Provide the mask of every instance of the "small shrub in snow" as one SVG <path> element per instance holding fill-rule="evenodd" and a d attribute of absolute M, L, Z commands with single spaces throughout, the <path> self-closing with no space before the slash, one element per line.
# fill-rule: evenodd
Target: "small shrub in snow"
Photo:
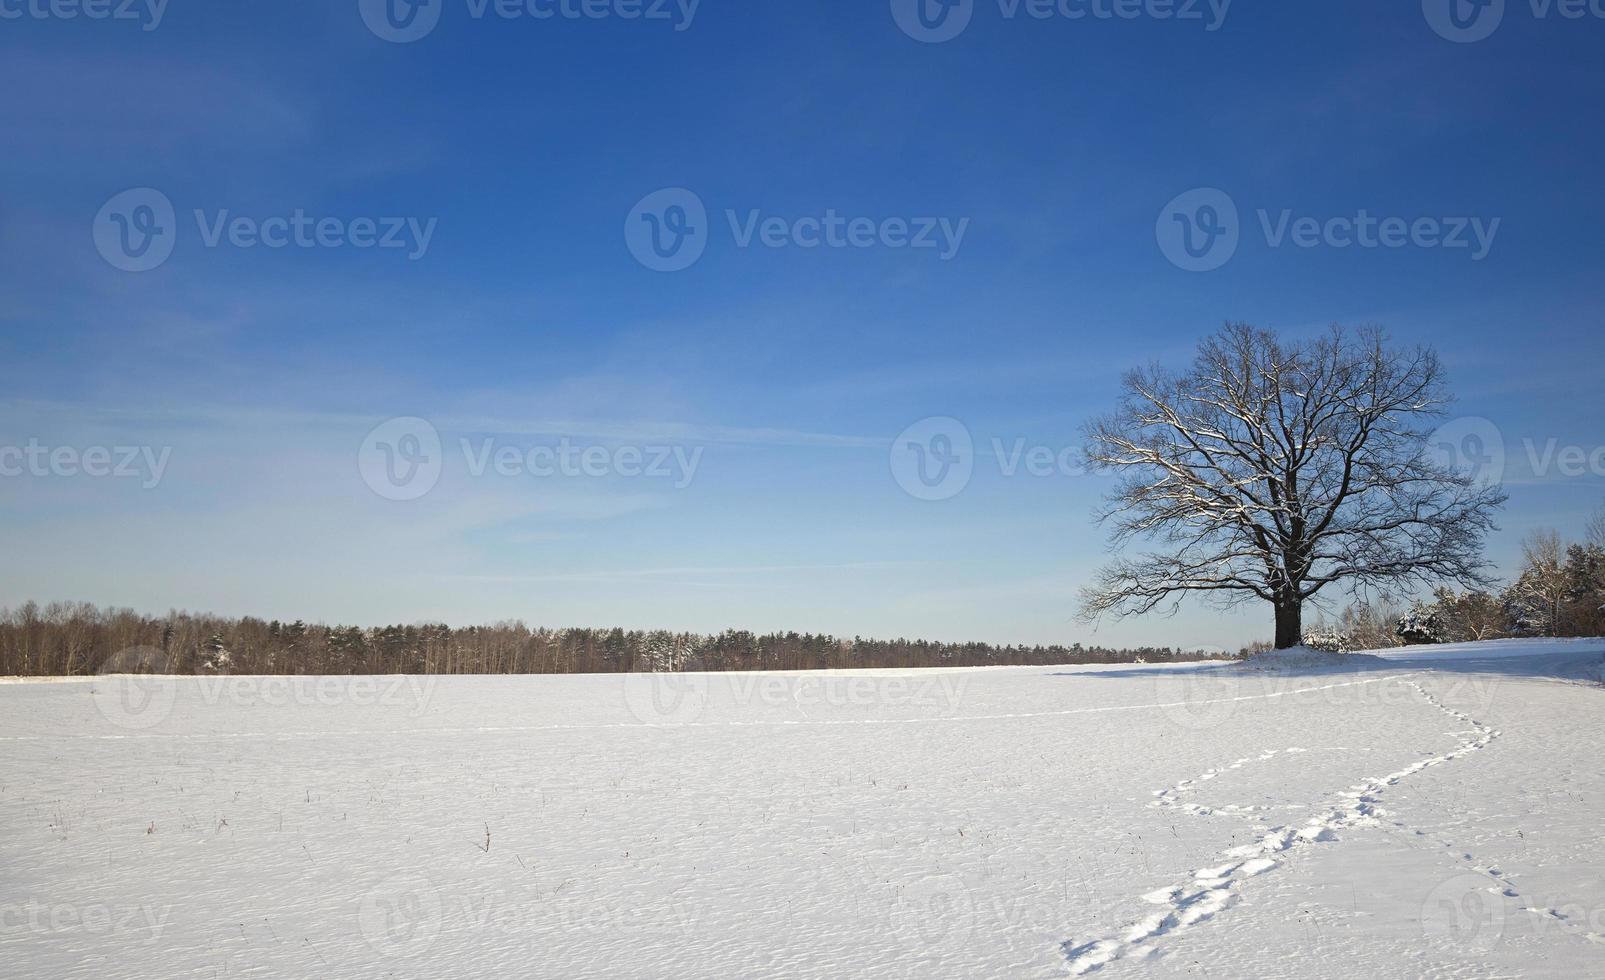
<path fill-rule="evenodd" d="M 1352 648 L 1349 636 L 1340 630 L 1323 627 L 1319 627 L 1304 634 L 1303 645 L 1313 650 L 1335 654 L 1348 654 Z"/>
<path fill-rule="evenodd" d="M 1399 619 L 1396 625 L 1396 633 L 1402 641 L 1408 644 L 1439 644 L 1448 642 L 1447 628 L 1437 607 L 1418 603 L 1412 610 Z"/>

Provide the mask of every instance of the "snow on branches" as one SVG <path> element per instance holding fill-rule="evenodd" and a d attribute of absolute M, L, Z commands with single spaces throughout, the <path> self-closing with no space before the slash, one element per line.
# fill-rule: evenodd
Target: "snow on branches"
<path fill-rule="evenodd" d="M 1191 370 L 1177 375 L 1156 366 L 1126 374 L 1120 407 L 1086 429 L 1088 464 L 1120 478 L 1100 515 L 1118 546 L 1138 539 L 1157 546 L 1144 556 L 1115 559 L 1082 596 L 1086 618 L 1174 609 L 1185 595 L 1197 592 L 1225 606 L 1258 598 L 1276 607 L 1278 647 L 1300 642 L 1302 604 L 1333 584 L 1395 596 L 1423 584 L 1446 581 L 1472 586 L 1486 583 L 1480 547 L 1506 494 L 1441 466 L 1424 453 L 1431 425 L 1450 400 L 1435 352 L 1391 348 L 1382 330 L 1347 331 L 1337 326 L 1313 341 L 1288 342 L 1267 331 L 1235 323 L 1202 342 Z"/>

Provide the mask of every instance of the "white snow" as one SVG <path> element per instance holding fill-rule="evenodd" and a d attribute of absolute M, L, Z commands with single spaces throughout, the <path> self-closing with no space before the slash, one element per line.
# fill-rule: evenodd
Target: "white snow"
<path fill-rule="evenodd" d="M 1339 657 L 1276 656 L 1252 663 L 749 674 L 422 678 L 121 678 L 0 684 L 0 976 L 36 978 L 467 977 L 1240 976 L 1597 976 L 1605 973 L 1604 690 L 1598 682 L 1605 641 L 1506 641 Z"/>
<path fill-rule="evenodd" d="M 1339 654 L 1299 646 L 1288 649 L 1268 651 L 1252 656 L 1241 664 L 1240 669 L 1250 670 L 1298 668 L 1353 668 L 1363 663 L 1371 663 L 1378 659 L 1375 655 L 1363 653 Z"/>

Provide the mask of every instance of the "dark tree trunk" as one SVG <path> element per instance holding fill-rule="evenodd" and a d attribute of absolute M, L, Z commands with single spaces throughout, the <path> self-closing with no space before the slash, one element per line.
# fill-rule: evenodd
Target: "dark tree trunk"
<path fill-rule="evenodd" d="M 1302 644 L 1302 603 L 1295 600 L 1276 605 L 1276 632 L 1275 645 L 1277 649 L 1287 649 Z"/>

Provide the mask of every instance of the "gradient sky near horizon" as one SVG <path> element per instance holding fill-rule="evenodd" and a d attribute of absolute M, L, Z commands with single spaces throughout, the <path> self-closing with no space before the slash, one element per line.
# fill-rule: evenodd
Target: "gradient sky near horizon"
<path fill-rule="evenodd" d="M 1190 5 L 1204 19 L 1160 18 L 1163 4 L 1074 3 L 1033 17 L 1013 0 L 968 0 L 924 32 L 909 0 L 663 5 L 664 17 L 621 17 L 631 0 L 569 1 L 610 16 L 500 16 L 476 0 L 429 0 L 427 34 L 403 44 L 370 27 L 379 7 L 355 0 L 269 4 L 170 1 L 143 20 L 64 18 L 38 2 L 0 0 L 0 447 L 171 449 L 159 481 L 63 473 L 0 475 L 0 601 L 79 599 L 158 612 L 172 608 L 377 625 L 522 619 L 532 624 L 721 629 L 726 627 L 1018 642 L 1235 646 L 1270 634 L 1269 614 L 1188 603 L 1176 619 L 1074 621 L 1076 592 L 1107 557 L 1091 515 L 1107 483 L 1075 473 L 1005 475 L 993 442 L 1057 452 L 1075 447 L 1087 417 L 1112 408 L 1120 372 L 1153 360 L 1181 367 L 1200 337 L 1234 319 L 1302 336 L 1330 324 L 1384 324 L 1404 344 L 1431 344 L 1444 356 L 1458 400 L 1452 415 L 1489 419 L 1506 452 L 1511 498 L 1489 552 L 1507 573 L 1522 536 L 1536 527 L 1576 534 L 1605 497 L 1605 20 L 1512 0 L 1481 26 L 1449 18 L 1459 1 Z M 475 474 L 462 445 L 678 448 L 698 465 L 685 487 L 674 476 Z M 743 244 L 739 226 L 754 218 L 944 219 L 964 232 L 950 255 L 877 237 L 865 247 Z M 426 249 L 209 244 L 205 227 L 224 216 L 257 223 L 300 213 L 356 234 L 359 219 L 409 218 L 432 229 Z M 974 475 L 963 491 L 941 501 L 911 497 L 896 481 L 890 457 L 894 436 L 931 417 L 960 419 L 975 442 Z M 443 441 L 439 484 L 414 500 L 385 499 L 363 479 L 369 431 L 393 418 L 427 419 Z M 149 271 L 125 271 L 104 257 L 104 209 L 119 193 L 156 188 L 175 207 L 170 256 Z M 700 258 L 679 272 L 640 259 L 641 203 L 683 187 L 706 207 Z M 1476 220 L 1487 248 L 1340 246 L 1342 218 Z M 1189 271 L 1165 230 L 1176 202 L 1232 202 L 1235 251 Z M 1318 219 L 1310 247 L 1274 234 L 1280 220 Z"/>

